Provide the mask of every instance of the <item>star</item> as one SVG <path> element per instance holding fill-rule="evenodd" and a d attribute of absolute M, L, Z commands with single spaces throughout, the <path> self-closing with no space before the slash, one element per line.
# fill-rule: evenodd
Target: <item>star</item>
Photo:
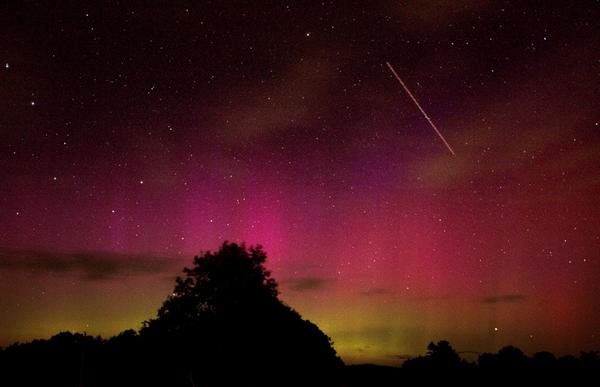
<path fill-rule="evenodd" d="M 178 256 L 182 260 L 156 268 L 173 277 L 200 251 L 216 250 L 223 239 L 264 245 L 275 276 L 286 291 L 285 299 L 331 329 L 341 356 L 363 361 L 397 362 L 386 354 L 395 349 L 373 346 L 368 355 L 352 353 L 354 339 L 335 332 L 355 331 L 357 343 L 402 340 L 401 328 L 387 334 L 392 315 L 406 315 L 406 327 L 419 323 L 410 312 L 414 307 L 423 312 L 431 332 L 444 332 L 457 348 L 486 350 L 484 334 L 498 345 L 514 344 L 530 354 L 538 345 L 568 353 L 587 346 L 600 311 L 586 309 L 596 292 L 598 220 L 592 216 L 595 191 L 593 157 L 599 143 L 600 122 L 590 92 L 595 75 L 576 67 L 563 72 L 574 55 L 586 62 L 597 61 L 593 6 L 572 3 L 573 12 L 555 12 L 559 8 L 513 4 L 502 12 L 495 6 L 464 7 L 440 2 L 433 8 L 407 4 L 384 15 L 349 2 L 338 9 L 322 1 L 310 5 L 225 7 L 218 24 L 198 19 L 209 16 L 199 4 L 172 11 L 173 22 L 154 29 L 160 6 L 141 12 L 108 7 L 107 14 L 120 15 L 116 28 L 95 28 L 101 19 L 95 10 L 53 6 L 53 19 L 43 23 L 49 45 L 41 48 L 29 38 L 35 35 L 43 9 L 29 10 L 26 5 L 12 7 L 4 18 L 21 21 L 7 24 L 0 73 L 5 111 L 0 122 L 12 130 L 0 140 L 1 200 L 5 221 L 0 230 L 0 255 L 20 256 L 11 250 L 36 245 L 42 262 L 33 272 L 0 265 L 0 274 L 8 290 L 0 324 L 15 326 L 12 332 L 0 332 L 0 346 L 9 344 L 9 333 L 28 340 L 54 334 L 55 325 L 85 327 L 85 321 L 73 319 L 105 306 L 95 294 L 111 294 L 110 318 L 89 321 L 101 333 L 112 335 L 139 323 L 163 296 L 168 285 L 152 286 L 154 278 L 142 267 L 124 262 L 129 255 Z M 132 287 L 121 287 L 120 276 L 104 276 L 80 296 L 68 286 L 87 280 L 95 266 L 60 260 L 67 251 L 80 252 L 126 269 Z M 414 101 L 385 65 L 392 62 L 400 77 L 458 152 L 453 159 Z M 446 296 L 451 299 L 470 331 L 459 338 L 442 314 L 448 312 Z M 61 303 L 59 313 L 51 313 L 54 299 L 31 305 L 29 286 L 37 281 Z M 556 335 L 552 327 L 538 325 L 533 341 L 529 336 L 541 305 L 550 320 L 558 319 L 571 329 Z M 411 356 L 424 352 L 423 345 L 409 340 L 401 349 Z M 49 255 L 72 268 L 58 273 L 45 263 Z M 307 280 L 306 291 L 290 291 L 288 279 Z M 547 297 L 555 292 L 572 302 L 566 306 Z M 337 319 L 325 310 L 343 310 L 349 319 Z M 31 324 L 42 327 L 29 335 L 24 329 Z M 381 333 L 370 335 L 372 326 L 382 327 Z M 436 7 L 443 17 L 430 19 Z M 512 45 L 515 34 L 526 40 Z M 522 14 L 536 17 L 535 26 Z M 280 43 L 272 35 L 286 35 Z M 132 300 L 144 308 L 130 308 Z M 61 39 L 68 34 L 82 39 Z"/>

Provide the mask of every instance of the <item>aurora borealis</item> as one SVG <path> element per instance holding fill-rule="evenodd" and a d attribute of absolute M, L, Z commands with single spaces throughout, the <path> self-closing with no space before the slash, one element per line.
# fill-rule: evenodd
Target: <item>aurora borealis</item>
<path fill-rule="evenodd" d="M 494 351 L 510 343 L 528 351 L 574 352 L 600 348 L 600 109 L 600 6 L 598 2 L 430 1 L 316 2 L 171 1 L 152 5 L 138 1 L 103 6 L 10 2 L 1 5 L 0 93 L 0 346 L 70 330 L 110 336 L 152 317 L 174 285 L 174 277 L 202 251 L 216 249 L 225 240 L 263 245 L 269 256 L 267 265 L 280 285 L 281 298 L 332 337 L 336 350 L 347 363 L 372 362 L 395 365 L 403 358 L 424 352 L 428 341 L 447 339 L 462 353 Z M 457 153 L 452 157 L 387 68 L 391 62 Z"/>

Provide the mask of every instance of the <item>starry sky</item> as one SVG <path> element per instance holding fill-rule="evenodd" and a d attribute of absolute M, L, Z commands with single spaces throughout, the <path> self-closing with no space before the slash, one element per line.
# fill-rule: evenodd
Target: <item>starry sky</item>
<path fill-rule="evenodd" d="M 596 1 L 557 2 L 485 1 L 175 1 L 163 2 L 114 2 L 110 5 L 21 1 L 0 4 L 0 346 L 70 330 L 110 336 L 152 317 L 174 285 L 173 279 L 199 252 L 216 249 L 225 240 L 263 245 L 269 255 L 267 265 L 280 285 L 282 299 L 327 332 L 346 363 L 398 364 L 404 358 L 422 353 L 429 341 L 447 339 L 463 354 L 492 351 L 511 343 L 530 353 L 546 349 L 560 354 L 600 348 L 600 3 Z M 385 65 L 389 60 L 456 152 L 453 157 Z"/>

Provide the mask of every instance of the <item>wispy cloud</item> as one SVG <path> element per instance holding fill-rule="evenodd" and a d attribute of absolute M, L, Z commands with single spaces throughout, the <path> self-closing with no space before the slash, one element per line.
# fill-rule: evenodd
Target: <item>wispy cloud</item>
<path fill-rule="evenodd" d="M 404 360 L 408 360 L 414 358 L 412 357 L 416 357 L 414 355 L 402 354 L 392 354 L 386 356 L 393 359 Z"/>
<path fill-rule="evenodd" d="M 525 296 L 521 294 L 507 294 L 505 295 L 501 295 L 486 297 L 482 299 L 481 300 L 482 303 L 490 304 L 503 303 L 510 303 L 521 302 L 525 300 Z"/>
<path fill-rule="evenodd" d="M 294 278 L 288 279 L 281 281 L 282 285 L 294 291 L 300 292 L 318 290 L 323 288 L 327 286 L 330 281 L 331 280 L 323 278 L 315 277 L 304 277 L 300 278 Z"/>
<path fill-rule="evenodd" d="M 130 255 L 113 253 L 89 252 L 57 252 L 41 250 L 13 250 L 0 248 L 0 272 L 15 270 L 27 270 L 32 272 L 51 273 L 74 273 L 80 275 L 82 279 L 95 281 L 111 279 L 123 276 L 131 276 L 175 272 L 182 263 L 179 258 L 144 255 Z"/>
<path fill-rule="evenodd" d="M 361 295 L 366 296 L 377 296 L 390 294 L 393 292 L 389 289 L 385 288 L 372 288 L 360 292 Z"/>

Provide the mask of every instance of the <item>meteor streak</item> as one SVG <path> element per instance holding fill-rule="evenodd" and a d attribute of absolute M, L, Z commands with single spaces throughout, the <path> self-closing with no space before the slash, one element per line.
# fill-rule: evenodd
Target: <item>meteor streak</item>
<path fill-rule="evenodd" d="M 440 138 L 444 143 L 453 156 L 455 156 L 455 153 L 449 144 L 435 125 L 408 88 L 396 72 L 390 63 L 386 61 L 386 64 L 393 74 L 416 105 L 425 118 Z"/>

